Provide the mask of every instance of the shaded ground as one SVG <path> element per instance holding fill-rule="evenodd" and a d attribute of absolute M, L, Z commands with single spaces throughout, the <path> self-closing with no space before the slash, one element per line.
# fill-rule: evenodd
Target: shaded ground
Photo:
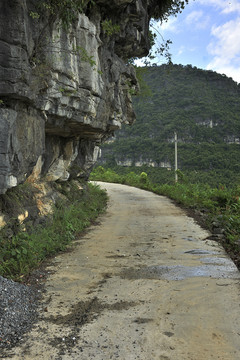
<path fill-rule="evenodd" d="M 45 271 L 50 273 L 45 280 L 45 289 L 44 298 L 40 308 L 40 318 L 33 330 L 23 338 L 22 344 L 6 353 L 2 358 L 6 359 L 102 360 L 114 359 L 129 360 L 135 359 L 146 360 L 238 360 L 240 352 L 240 321 L 239 317 L 240 303 L 240 274 L 236 267 L 217 243 L 207 239 L 210 234 L 204 230 L 168 199 L 145 191 L 117 184 L 101 184 L 109 190 L 110 204 L 106 215 L 102 216 L 100 226 L 95 226 L 75 243 L 73 251 L 57 256 Z"/>

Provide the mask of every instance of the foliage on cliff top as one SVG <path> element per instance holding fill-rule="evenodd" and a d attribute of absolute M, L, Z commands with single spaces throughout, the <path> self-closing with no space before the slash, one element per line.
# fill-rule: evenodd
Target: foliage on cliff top
<path fill-rule="evenodd" d="M 79 13 L 85 12 L 88 6 L 94 5 L 95 1 L 93 0 L 43 0 L 38 4 L 38 8 L 43 11 L 49 13 L 50 16 L 57 17 L 61 20 L 62 26 L 66 31 L 72 23 L 77 20 Z M 40 14 L 32 12 L 31 15 L 34 18 L 38 18 Z"/>
<path fill-rule="evenodd" d="M 151 0 L 149 5 L 150 9 L 150 16 L 156 19 L 165 20 L 170 16 L 173 15 L 176 15 L 183 10 L 186 4 L 188 4 L 189 0 Z"/>
<path fill-rule="evenodd" d="M 91 6 L 95 4 L 103 5 L 103 3 L 98 0 L 43 0 L 38 3 L 38 8 L 43 10 L 53 16 L 57 16 L 61 21 L 64 28 L 68 29 L 70 25 L 77 19 L 79 13 L 85 12 Z M 150 0 L 148 8 L 149 16 L 156 19 L 165 20 L 172 15 L 176 15 L 183 10 L 186 4 L 188 4 L 189 0 Z M 36 12 L 31 12 L 31 16 L 36 19 L 39 18 L 40 14 Z"/>

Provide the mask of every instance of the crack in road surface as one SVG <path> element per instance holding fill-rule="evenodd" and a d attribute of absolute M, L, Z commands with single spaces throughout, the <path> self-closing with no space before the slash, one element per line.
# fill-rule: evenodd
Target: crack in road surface
<path fill-rule="evenodd" d="M 77 241 L 72 251 L 57 256 L 47 269 L 51 274 L 47 280 L 39 320 L 31 331 L 25 337 L 20 345 L 5 354 L 4 359 L 72 360 L 111 360 L 238 360 L 240 356 L 240 320 L 239 271 L 218 244 L 206 239 L 210 234 L 204 230 L 168 199 L 142 190 L 122 185 L 101 183 L 101 186 L 107 189 L 110 197 L 107 213 L 101 217 L 100 226 L 93 226 L 88 233 Z"/>

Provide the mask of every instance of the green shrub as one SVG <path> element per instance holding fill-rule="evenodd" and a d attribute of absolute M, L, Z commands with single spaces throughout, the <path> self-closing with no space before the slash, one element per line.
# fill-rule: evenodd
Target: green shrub
<path fill-rule="evenodd" d="M 78 198 L 75 191 L 75 200 L 67 204 L 64 202 L 57 203 L 54 209 L 53 216 L 49 218 L 45 226 L 39 226 L 24 232 L 20 232 L 16 235 L 9 238 L 4 231 L 4 228 L 0 233 L 0 275 L 7 277 L 15 278 L 19 279 L 21 275 L 27 274 L 32 269 L 40 264 L 46 258 L 66 249 L 71 242 L 81 232 L 90 225 L 93 220 L 105 209 L 107 200 L 107 195 L 105 191 L 99 189 L 99 187 L 88 184 L 88 190 L 84 196 L 80 195 L 80 191 Z"/>
<path fill-rule="evenodd" d="M 146 184 L 148 181 L 148 177 L 147 173 L 143 172 L 140 174 L 140 182 L 144 184 Z"/>

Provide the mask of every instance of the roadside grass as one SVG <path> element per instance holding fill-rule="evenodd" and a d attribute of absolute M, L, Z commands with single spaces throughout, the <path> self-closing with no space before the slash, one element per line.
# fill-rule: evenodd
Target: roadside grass
<path fill-rule="evenodd" d="M 188 179 L 183 173 L 179 171 L 179 182 L 175 184 L 155 184 L 150 181 L 146 173 L 137 174 L 131 171 L 127 174 L 119 175 L 111 169 L 105 169 L 100 165 L 90 175 L 91 180 L 121 183 L 151 191 L 157 194 L 166 196 L 174 200 L 177 204 L 202 214 L 205 227 L 213 232 L 213 224 L 217 224 L 217 228 L 221 229 L 224 236 L 219 238 L 223 246 L 233 259 L 240 269 L 240 186 L 235 185 L 234 187 L 228 189 L 225 185 L 220 185 L 216 187 L 212 187 L 207 184 L 194 183 L 190 183 Z"/>
<path fill-rule="evenodd" d="M 55 204 L 53 214 L 48 217 L 44 225 L 40 225 L 26 230 L 18 232 L 14 236 L 9 236 L 8 229 L 4 227 L 0 232 L 0 275 L 11 279 L 19 280 L 25 275 L 38 266 L 45 259 L 61 251 L 65 250 L 76 237 L 80 233 L 89 226 L 94 219 L 105 210 L 107 202 L 107 194 L 97 186 L 88 183 L 87 188 L 83 193 L 77 189 L 68 192 L 66 200 L 59 201 Z"/>

